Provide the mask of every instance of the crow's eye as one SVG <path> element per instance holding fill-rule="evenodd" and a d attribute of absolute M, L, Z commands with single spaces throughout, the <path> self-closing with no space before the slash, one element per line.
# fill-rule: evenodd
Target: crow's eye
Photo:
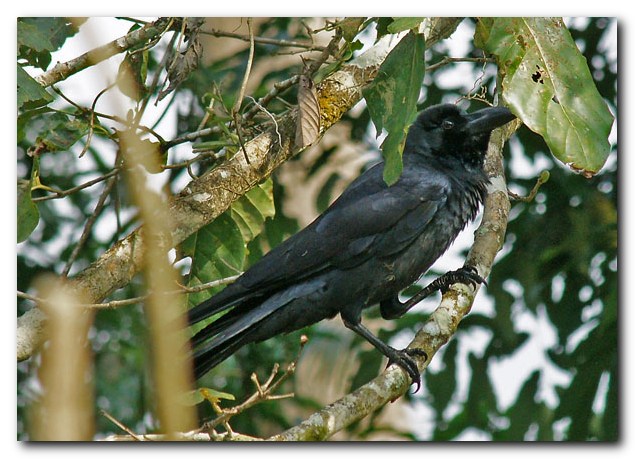
<path fill-rule="evenodd" d="M 449 120 L 444 120 L 441 125 L 442 128 L 446 130 L 449 130 L 453 128 L 455 123 Z"/>

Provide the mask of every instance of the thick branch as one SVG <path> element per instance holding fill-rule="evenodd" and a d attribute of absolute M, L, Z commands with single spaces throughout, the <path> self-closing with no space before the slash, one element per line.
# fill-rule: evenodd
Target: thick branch
<path fill-rule="evenodd" d="M 268 439 L 275 441 L 311 441 L 324 440 L 381 407 L 405 394 L 410 385 L 409 377 L 399 368 L 393 365 L 381 375 L 341 399 L 317 412 L 300 424 L 284 432 Z M 475 241 L 468 255 L 467 263 L 477 267 L 481 276 L 486 277 L 490 272 L 496 255 L 502 246 L 506 230 L 510 205 L 507 193 L 501 156 L 504 143 L 519 125 L 515 124 L 494 131 L 487 153 L 486 170 L 492 182 L 486 201 L 482 222 L 475 235 Z M 420 372 L 425 369 L 434 355 L 454 334 L 464 316 L 469 313 L 477 290 L 461 284 L 455 284 L 443 297 L 439 305 L 408 347 L 422 349 L 428 354 L 427 362 L 419 362 Z"/>
<path fill-rule="evenodd" d="M 228 209 L 233 202 L 254 186 L 269 177 L 276 168 L 299 151 L 294 145 L 296 112 L 294 111 L 279 120 L 277 124 L 245 144 L 245 152 L 250 161 L 246 162 L 243 154 L 235 155 L 224 163 L 193 181 L 170 202 L 169 219 L 172 226 L 171 235 L 171 245 L 175 246 Z M 321 136 L 361 99 L 363 87 L 373 79 L 388 50 L 385 46 L 387 40 L 381 40 L 374 47 L 327 78 L 318 87 L 318 99 L 321 110 Z M 84 290 L 88 302 L 99 302 L 113 291 L 126 285 L 142 267 L 144 228 L 140 228 L 116 243 L 97 260 L 74 278 L 76 288 Z M 430 25 L 426 30 L 428 46 L 452 33 L 460 23 L 460 18 L 441 18 L 430 20 Z M 21 325 L 32 323 L 24 321 L 18 323 L 18 339 L 21 343 L 28 339 L 31 343 L 22 345 L 21 358 L 27 358 L 37 346 L 33 343 L 41 339 L 39 332 L 29 329 L 22 329 Z M 41 315 L 32 313 L 40 324 L 43 319 Z"/>

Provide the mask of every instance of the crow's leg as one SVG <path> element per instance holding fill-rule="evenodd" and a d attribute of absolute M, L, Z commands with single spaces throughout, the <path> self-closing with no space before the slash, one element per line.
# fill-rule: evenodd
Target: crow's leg
<path fill-rule="evenodd" d="M 361 307 L 356 307 L 340 312 L 344 325 L 364 338 L 389 359 L 389 364 L 394 363 L 403 369 L 410 377 L 413 384 L 417 384 L 415 392 L 419 390 L 421 381 L 419 370 L 416 363 L 411 356 L 424 356 L 427 360 L 427 355 L 424 351 L 407 349 L 399 350 L 393 348 L 382 341 L 370 332 L 361 322 Z"/>
<path fill-rule="evenodd" d="M 380 303 L 380 308 L 381 316 L 385 319 L 394 319 L 400 317 L 418 303 L 436 291 L 446 292 L 452 284 L 461 283 L 475 287 L 476 285 L 487 282 L 478 274 L 476 268 L 469 266 L 464 266 L 456 270 L 447 272 L 429 284 L 416 294 L 404 303 L 400 302 L 397 295 Z"/>

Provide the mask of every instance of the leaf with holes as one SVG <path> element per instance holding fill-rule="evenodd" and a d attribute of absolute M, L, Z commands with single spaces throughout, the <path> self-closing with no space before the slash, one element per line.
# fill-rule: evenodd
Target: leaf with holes
<path fill-rule="evenodd" d="M 606 103 L 597 90 L 585 58 L 580 52 L 561 19 L 549 18 L 485 18 L 478 21 L 475 39 L 477 45 L 495 56 L 503 76 L 501 94 L 507 105 L 530 129 L 543 137 L 555 157 L 570 167 L 588 177 L 597 173 L 603 166 L 610 151 L 608 139 L 614 119 Z"/>

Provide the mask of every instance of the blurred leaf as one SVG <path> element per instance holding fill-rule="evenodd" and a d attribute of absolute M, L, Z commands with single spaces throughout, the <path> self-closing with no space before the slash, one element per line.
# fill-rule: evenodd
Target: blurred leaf
<path fill-rule="evenodd" d="M 51 152 L 60 151 L 66 151 L 80 139 L 86 135 L 89 129 L 89 124 L 87 120 L 80 116 L 70 117 L 63 113 L 55 112 L 56 113 L 45 114 L 37 119 L 43 124 L 37 126 L 39 133 L 37 137 L 36 142 L 39 146 L 38 150 Z"/>
<path fill-rule="evenodd" d="M 524 383 L 516 399 L 515 403 L 506 410 L 505 414 L 509 419 L 510 424 L 508 429 L 503 432 L 497 434 L 497 439 L 508 441 L 522 441 L 529 429 L 530 425 L 534 422 L 534 418 L 527 416 L 527 413 L 536 413 L 539 409 L 538 403 L 534 400 L 538 394 L 539 389 L 540 371 L 534 371 Z"/>
<path fill-rule="evenodd" d="M 363 92 L 372 119 L 379 135 L 385 128 L 389 134 L 382 144 L 382 152 L 386 162 L 384 173 L 384 179 L 389 185 L 393 183 L 399 178 L 402 168 L 402 161 L 401 157 L 405 140 L 407 129 L 416 116 L 417 104 L 425 70 L 424 56 L 425 48 L 424 35 L 410 31 L 392 50 L 381 65 L 377 75 L 373 81 Z"/>
<path fill-rule="evenodd" d="M 235 400 L 235 398 L 232 394 L 205 387 L 200 387 L 185 394 L 186 396 L 185 403 L 189 405 L 195 405 L 200 403 L 206 400 L 210 403 L 216 405 L 222 400 Z"/>
<path fill-rule="evenodd" d="M 610 377 L 606 404 L 602 418 L 602 439 L 609 441 L 615 441 L 619 440 L 619 420 L 620 418 L 618 396 L 618 387 L 617 367 L 615 370 L 610 372 Z"/>
<path fill-rule="evenodd" d="M 234 275 L 243 271 L 247 255 L 246 244 L 261 232 L 266 218 L 272 217 L 274 212 L 272 188 L 270 179 L 252 189 L 233 204 L 230 209 L 189 237 L 181 245 L 183 255 L 193 258 L 187 285 L 191 287 Z M 188 305 L 191 307 L 203 301 L 223 287 L 188 294 Z"/>
<path fill-rule="evenodd" d="M 167 152 L 163 151 L 159 142 L 154 142 L 148 139 L 141 139 L 138 135 L 132 134 L 130 130 L 118 132 L 118 136 L 126 140 L 119 143 L 124 150 L 124 159 L 130 155 L 135 155 L 135 162 L 141 163 L 150 174 L 157 174 L 163 172 L 163 168 L 161 166 L 166 164 L 167 160 Z"/>
<path fill-rule="evenodd" d="M 54 98 L 34 79 L 19 65 L 17 67 L 17 106 L 18 110 L 27 109 L 33 109 L 50 103 Z"/>
<path fill-rule="evenodd" d="M 399 32 L 416 28 L 426 18 L 422 17 L 401 17 L 397 18 L 394 18 L 393 22 L 387 26 L 387 31 L 394 34 Z"/>
<path fill-rule="evenodd" d="M 147 95 L 147 89 L 145 83 L 147 75 L 149 51 L 145 50 L 140 52 L 128 53 L 120 64 L 116 81 L 117 85 L 121 92 L 133 100 L 138 101 Z"/>
<path fill-rule="evenodd" d="M 361 25 L 364 23 L 365 19 L 364 17 L 347 17 L 342 20 L 337 22 L 337 27 L 341 30 L 342 36 L 344 40 L 350 43 L 355 39 L 360 30 Z"/>
<path fill-rule="evenodd" d="M 19 180 L 17 184 L 17 242 L 20 243 L 27 239 L 36 227 L 39 221 L 39 211 L 37 205 L 32 201 L 31 194 L 31 182 L 27 180 Z"/>
<path fill-rule="evenodd" d="M 301 75 L 299 80 L 298 89 L 298 112 L 296 125 L 295 144 L 297 148 L 303 148 L 312 144 L 318 139 L 320 127 L 320 107 L 318 101 L 316 88 L 311 78 L 305 75 Z"/>
<path fill-rule="evenodd" d="M 610 149 L 608 138 L 614 118 L 597 89 L 585 58 L 581 54 L 562 20 L 553 18 L 485 18 L 479 20 L 476 35 L 477 45 L 496 56 L 499 68 L 503 75 L 502 96 L 511 109 L 529 128 L 543 137 L 556 158 L 589 178 L 602 168 L 608 156 Z"/>
<path fill-rule="evenodd" d="M 443 360 L 444 368 L 436 374 L 426 370 L 424 376 L 426 385 L 432 397 L 431 404 L 436 411 L 437 415 L 441 415 L 451 401 L 456 389 L 457 383 L 457 361 L 458 339 L 452 339 L 446 346 L 442 356 Z"/>
<path fill-rule="evenodd" d="M 487 369 L 487 361 L 484 360 L 472 354 L 468 355 L 468 364 L 471 369 L 472 375 L 465 408 L 470 424 L 479 429 L 490 430 L 490 416 L 496 413 L 496 396 Z"/>

